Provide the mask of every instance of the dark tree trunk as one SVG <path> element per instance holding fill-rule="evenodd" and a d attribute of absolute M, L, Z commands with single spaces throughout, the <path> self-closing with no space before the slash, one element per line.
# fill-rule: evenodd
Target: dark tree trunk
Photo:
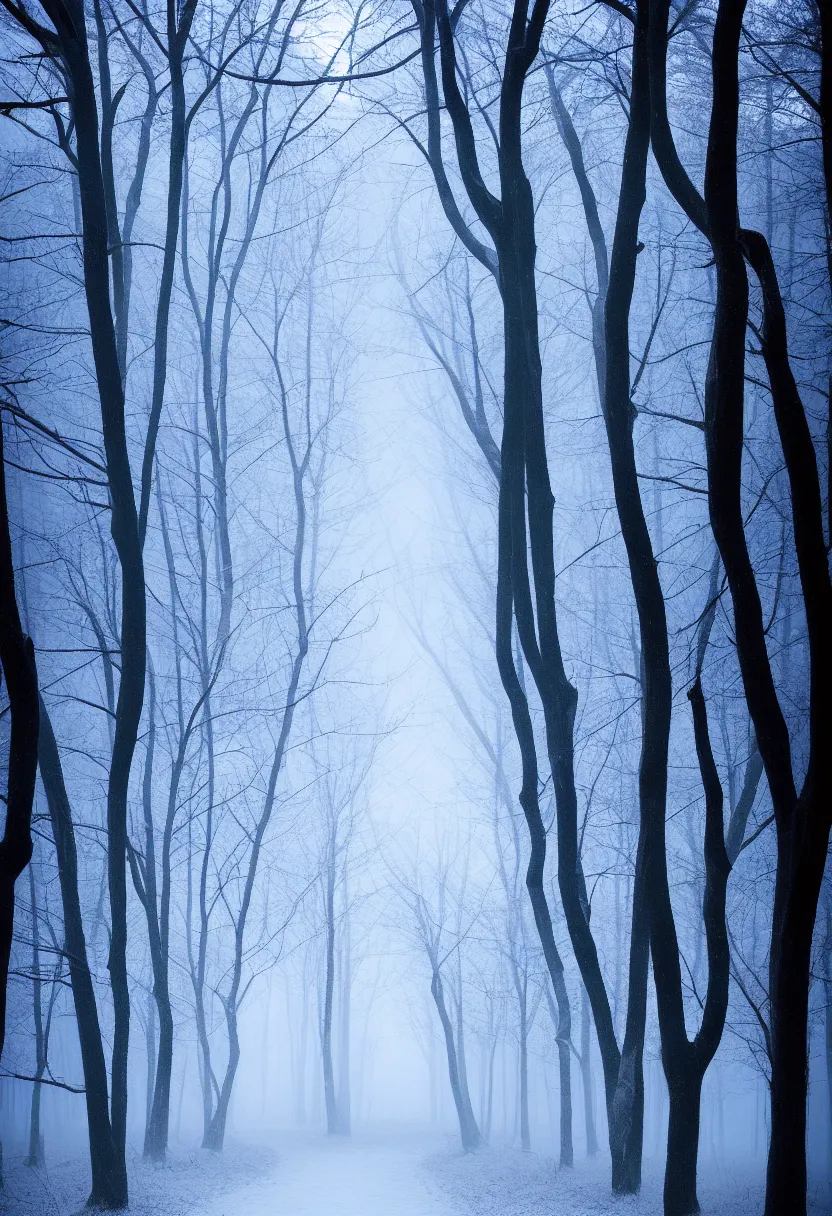
<path fill-rule="evenodd" d="M 745 0 L 723 0 L 719 5 L 713 43 L 713 97 L 703 200 L 678 159 L 667 117 L 666 60 L 669 0 L 653 0 L 651 26 L 651 97 L 653 144 L 665 182 L 691 220 L 711 242 L 717 274 L 717 298 L 705 398 L 705 417 L 710 519 L 731 592 L 737 649 L 746 699 L 766 773 L 775 816 L 778 852 L 770 959 L 771 1131 L 767 1176 L 766 1216 L 806 1212 L 806 1173 L 807 1025 L 811 943 L 832 817 L 832 701 L 828 693 L 832 679 L 832 594 L 823 529 L 823 507 L 812 435 L 789 362 L 785 315 L 771 252 L 763 235 L 738 229 L 737 145 L 739 102 L 738 56 Z M 760 346 L 766 365 L 775 417 L 789 481 L 793 532 L 807 625 L 810 670 L 809 757 L 803 787 L 798 795 L 793 772 L 789 734 L 768 656 L 760 595 L 745 536 L 742 497 L 743 412 L 748 285 L 744 256 L 752 266 L 760 286 L 763 315 Z M 825 174 L 828 169 L 828 123 L 822 117 Z M 828 91 L 828 69 L 821 78 L 822 101 Z M 824 13 L 822 40 L 829 27 Z"/>
<path fill-rule="evenodd" d="M 111 918 L 109 966 L 114 1012 L 112 1063 L 111 1122 L 114 1141 L 123 1163 L 126 1138 L 130 998 L 127 969 L 127 801 L 131 766 L 140 723 L 145 681 L 146 606 L 143 564 L 125 426 L 125 400 L 110 298 L 107 207 L 100 155 L 97 102 L 90 61 L 83 4 L 78 0 L 61 0 L 49 9 L 57 36 L 47 35 L 46 50 L 61 61 L 66 77 L 75 128 L 78 186 L 82 215 L 84 284 L 101 415 L 111 508 L 111 530 L 121 569 L 121 670 L 107 796 L 108 871 Z"/>
<path fill-rule="evenodd" d="M 779 865 L 770 966 L 772 1069 L 771 1074 L 771 1134 L 767 1169 L 766 1216 L 777 1216 L 787 1211 L 798 1216 L 806 1211 L 806 1150 L 808 1075 L 808 1023 L 812 936 L 830 832 L 825 821 L 826 805 L 810 807 L 798 803 L 797 816 L 803 820 L 803 837 L 799 845 L 794 840 L 790 852 L 797 854 L 791 875 L 780 874 L 787 866 Z"/>
<path fill-rule="evenodd" d="M 639 250 L 638 227 L 645 196 L 646 166 L 650 132 L 649 85 L 647 70 L 647 2 L 642 0 L 636 5 L 629 120 L 605 308 L 605 374 L 602 404 L 610 454 L 615 500 L 626 551 L 639 622 L 643 674 L 642 717 L 643 730 L 639 775 L 640 835 L 637 857 L 636 882 L 642 889 L 635 891 L 631 955 L 642 946 L 642 933 L 647 927 L 652 952 L 663 1044 L 668 1024 L 668 1002 L 681 1001 L 678 952 L 667 878 L 665 831 L 668 755 L 672 701 L 669 649 L 664 598 L 639 489 L 633 438 L 634 415 L 630 388 L 629 315 Z M 638 1103 L 643 1123 L 643 1075 L 641 1061 L 645 1023 L 640 1015 L 638 1031 Z"/>
<path fill-rule="evenodd" d="M 574 1163 L 572 1118 L 571 1043 L 571 1011 L 562 966 L 553 984 L 557 1009 L 556 1013 L 549 1005 L 556 1026 L 559 1073 L 560 1103 L 560 1167 L 571 1167 Z"/>
<path fill-rule="evenodd" d="M 153 477 L 156 444 L 163 406 L 167 372 L 170 309 L 178 243 L 188 126 L 187 121 L 183 66 L 183 58 L 198 0 L 188 0 L 181 6 L 168 6 L 167 51 L 170 79 L 171 103 L 165 238 L 154 333 L 154 361 L 151 406 L 143 456 L 139 513 L 139 534 L 143 545 L 146 534 Z"/>
<path fill-rule="evenodd" d="M 92 1179 L 89 1205 L 115 1210 L 127 1207 L 127 1180 L 124 1160 L 114 1140 L 109 1111 L 107 1070 L 96 1001 L 88 960 L 79 895 L 77 853 L 74 828 L 57 745 L 46 707 L 41 700 L 38 751 L 40 771 L 49 810 L 57 857 L 64 923 L 65 946 L 69 967 L 83 1069 Z"/>
<path fill-rule="evenodd" d="M 534 201 L 522 161 L 521 104 L 525 77 L 538 52 L 548 3 L 536 3 L 529 18 L 527 5 L 515 3 L 506 53 L 499 113 L 499 165 L 501 198 L 491 196 L 481 177 L 471 116 L 457 82 L 452 22 L 445 0 L 440 0 L 435 13 L 432 3 L 417 8 L 422 30 L 424 71 L 429 111 L 435 83 L 433 74 L 434 32 L 437 17 L 445 104 L 453 125 L 461 176 L 474 209 L 495 244 L 497 255 L 461 235 L 468 248 L 495 274 L 503 301 L 505 349 L 504 419 L 500 467 L 496 649 L 501 680 L 509 700 L 524 767 L 520 800 L 530 833 L 531 851 L 526 882 L 550 975 L 556 968 L 551 919 L 543 885 L 546 837 L 538 802 L 537 757 L 529 706 L 515 666 L 512 645 L 513 621 L 542 703 L 557 812 L 559 888 L 572 944 L 593 1008 L 604 1070 L 615 1191 L 633 1192 L 640 1186 L 643 1109 L 642 1057 L 649 955 L 646 913 L 638 894 L 643 881 L 643 848 L 637 870 L 627 1036 L 620 1052 L 596 947 L 589 925 L 585 883 L 578 848 L 573 729 L 578 694 L 565 673 L 557 625 L 553 547 L 553 501 L 546 457 L 536 292 Z M 446 198 L 447 183 L 437 166 L 438 147 L 431 161 L 445 212 L 459 235 L 459 214 Z M 527 566 L 530 552 L 534 583 L 533 592 Z"/>
<path fill-rule="evenodd" d="M 642 511 L 632 452 L 633 415 L 630 395 L 628 322 L 638 248 L 638 221 L 644 197 L 649 124 L 646 70 L 646 5 L 637 6 L 634 24 L 631 104 L 614 243 L 610 259 L 596 201 L 575 129 L 558 91 L 550 66 L 546 73 L 553 110 L 580 192 L 596 265 L 597 295 L 592 310 L 592 333 L 597 385 L 607 427 L 619 511 L 630 562 L 649 578 L 652 551 Z M 606 991 L 597 968 L 597 956 L 588 926 L 581 927 L 578 905 L 586 906 L 585 884 L 571 893 L 572 919 L 582 941 L 581 953 L 576 950 L 586 989 L 595 1019 L 603 1066 L 613 1168 L 613 1190 L 626 1193 L 640 1189 L 643 1128 L 643 1054 L 649 954 L 649 923 L 646 886 L 647 838 L 663 805 L 667 746 L 660 737 L 669 730 L 669 670 L 661 676 L 663 603 L 654 623 L 649 609 L 646 617 L 659 629 L 649 640 L 655 660 L 652 679 L 648 681 L 650 731 L 645 730 L 639 778 L 640 827 L 633 895 L 627 1011 L 624 1040 L 617 1062 L 617 1045 Z M 573 875 L 572 859 L 577 853 L 576 812 L 570 815 L 564 867 Z M 658 578 L 647 597 L 662 600 Z M 644 598 L 645 580 L 642 576 L 635 596 Z"/>
<path fill-rule="evenodd" d="M 169 1135 L 170 1097 L 172 1070 L 174 1033 L 172 1011 L 169 993 L 165 986 L 156 994 L 156 983 L 153 984 L 159 1023 L 159 1033 L 153 1091 L 150 1112 L 145 1132 L 144 1155 L 148 1160 L 165 1161 Z"/>
<path fill-rule="evenodd" d="M 664 1207 L 666 1216 L 689 1216 L 699 1210 L 695 1193 L 701 1080 L 720 1042 L 727 1008 L 729 959 L 725 921 L 725 893 L 730 866 L 724 844 L 722 791 L 710 747 L 704 701 L 698 678 L 691 693 L 697 750 L 706 798 L 705 866 L 706 880 L 704 914 L 709 960 L 708 992 L 699 1033 L 692 1044 L 687 1040 L 679 950 L 668 882 L 665 827 L 668 759 L 672 706 L 672 681 L 664 595 L 640 493 L 633 438 L 634 415 L 630 388 L 629 315 L 639 249 L 638 224 L 645 197 L 646 168 L 650 131 L 650 110 L 647 0 L 638 0 L 636 10 L 629 120 L 605 312 L 606 361 L 603 406 L 611 459 L 616 504 L 626 550 L 639 621 L 643 675 L 642 719 L 643 729 L 639 790 L 650 939 L 664 1064 L 670 1098 L 670 1126 L 665 1174 Z"/>
<path fill-rule="evenodd" d="M 142 864 L 131 849 L 129 856 L 134 885 L 146 915 L 153 982 L 153 994 L 158 1015 L 159 1037 L 151 1103 L 145 1132 L 144 1155 L 148 1160 L 161 1161 L 165 1159 L 169 1135 L 170 1104 L 174 1035 L 173 1016 L 169 979 L 170 957 L 171 853 L 181 778 L 189 741 L 206 697 L 200 696 L 186 724 L 183 719 L 180 684 L 179 691 L 180 736 L 173 759 L 168 791 L 167 809 L 163 827 L 160 875 L 162 889 L 158 888 L 153 802 L 153 771 L 156 741 L 155 700 L 155 681 L 152 664 L 148 663 L 149 677 L 147 748 L 142 789 L 145 837 L 145 856 Z M 162 526 L 166 534 L 166 524 L 163 515 Z"/>
<path fill-rule="evenodd" d="M 6 686 L 11 723 L 7 767 L 7 790 L 4 833 L 0 843 L 0 1057 L 5 1042 L 7 985 L 14 926 L 15 882 L 32 857 L 31 823 L 37 770 L 38 721 L 38 688 L 34 649 L 31 639 L 23 633 L 17 603 L 6 490 L 2 419 L 0 415 L 0 670 Z"/>
<path fill-rule="evenodd" d="M 43 1165 L 40 1124 L 41 1099 L 43 1087 L 41 1081 L 46 1069 L 47 1059 L 47 1043 L 44 1029 L 43 1012 L 39 925 L 34 871 L 30 862 L 29 878 L 30 902 L 32 925 L 33 1014 L 35 1037 L 35 1080 L 32 1087 L 30 1108 L 29 1141 L 26 1165 L 35 1168 Z"/>
<path fill-rule="evenodd" d="M 667 1216 L 693 1216 L 700 1211 L 697 1196 L 697 1167 L 699 1140 L 702 1073 L 698 1067 L 689 1069 L 687 1076 L 674 1081 L 673 1087 L 669 1091 L 669 1117 L 666 1168 L 664 1188 L 664 1210 Z"/>

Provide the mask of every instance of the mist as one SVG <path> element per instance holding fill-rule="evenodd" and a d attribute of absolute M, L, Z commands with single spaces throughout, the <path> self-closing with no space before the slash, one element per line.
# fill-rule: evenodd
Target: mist
<path fill-rule="evenodd" d="M 594 3 L 264 0 L 3 0 L 0 16 L 0 437 L 0 787 L 0 1209 L 29 1216 L 126 1209 L 150 1216 L 564 1216 L 589 1212 L 793 1216 L 832 1211 L 832 723 L 830 429 L 831 10 L 827 1 L 598 0 Z"/>

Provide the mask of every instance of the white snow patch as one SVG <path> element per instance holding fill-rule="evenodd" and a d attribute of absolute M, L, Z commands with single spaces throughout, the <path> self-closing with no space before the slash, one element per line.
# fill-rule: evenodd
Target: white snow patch
<path fill-rule="evenodd" d="M 592 1161 L 581 1161 L 572 1169 L 559 1170 L 553 1158 L 511 1149 L 484 1148 L 468 1155 L 456 1149 L 432 1155 L 424 1163 L 425 1172 L 445 1193 L 462 1216 L 638 1216 L 662 1216 L 662 1176 L 647 1173 L 639 1196 L 612 1196 L 608 1161 L 601 1155 Z M 763 1171 L 738 1167 L 736 1172 L 726 1169 L 701 1171 L 698 1195 L 703 1216 L 761 1216 L 765 1192 Z M 817 1187 L 810 1189 L 809 1212 L 814 1216 L 828 1215 L 831 1205 Z"/>
<path fill-rule="evenodd" d="M 247 1180 L 273 1170 L 277 1163 L 277 1154 L 269 1148 L 259 1145 L 255 1147 L 230 1143 L 221 1155 L 199 1150 L 171 1152 L 164 1164 L 156 1165 L 145 1162 L 139 1154 L 131 1153 L 128 1165 L 131 1216 L 194 1216 L 220 1192 L 239 1187 Z M 4 1190 L 0 1190 L 0 1211 L 11 1216 L 70 1216 L 90 1211 L 85 1207 L 90 1187 L 89 1163 L 86 1157 L 50 1157 L 47 1143 L 47 1166 L 37 1170 L 25 1167 L 22 1156 L 6 1161 Z"/>
<path fill-rule="evenodd" d="M 436 1188 L 423 1168 L 424 1155 L 436 1147 L 436 1140 L 393 1134 L 359 1134 L 351 1138 L 308 1138 L 281 1136 L 278 1141 L 280 1163 L 274 1171 L 242 1188 L 226 1194 L 200 1212 L 200 1216 L 456 1216 L 456 1205 Z"/>

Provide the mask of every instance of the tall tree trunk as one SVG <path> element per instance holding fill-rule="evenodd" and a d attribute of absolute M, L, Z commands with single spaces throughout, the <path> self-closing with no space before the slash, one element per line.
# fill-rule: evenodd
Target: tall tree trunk
<path fill-rule="evenodd" d="M 84 9 L 81 0 L 59 0 L 49 11 L 56 28 L 58 53 L 65 71 L 75 127 L 78 185 L 82 216 L 84 286 L 101 414 L 111 511 L 111 530 L 121 569 L 121 669 L 107 794 L 108 880 L 111 913 L 109 967 L 114 1013 L 112 1056 L 111 1122 L 114 1140 L 123 1165 L 126 1139 L 130 999 L 127 968 L 127 801 L 131 767 L 139 728 L 144 692 L 146 636 L 146 604 L 143 562 L 125 426 L 125 402 L 110 297 L 107 209 L 100 156 L 98 111 L 87 40 Z M 54 55 L 56 47 L 48 41 L 47 50 Z"/>
<path fill-rule="evenodd" d="M 626 549 L 639 622 L 643 679 L 642 716 L 643 729 L 639 779 L 639 795 L 649 923 L 663 1059 L 670 1097 L 670 1123 L 664 1193 L 665 1216 L 688 1216 L 699 1211 L 695 1187 L 701 1081 L 720 1041 L 727 1008 L 729 961 L 725 920 L 725 891 L 730 868 L 724 843 L 721 788 L 710 748 L 704 700 L 699 679 L 691 690 L 697 750 L 706 798 L 705 864 L 707 877 L 704 912 L 709 958 L 708 992 L 701 1027 L 693 1044 L 687 1040 L 679 951 L 667 873 L 665 817 L 672 696 L 669 644 L 664 596 L 640 492 L 633 439 L 634 418 L 630 384 L 629 313 L 635 279 L 639 219 L 644 202 L 650 127 L 650 102 L 647 0 L 639 0 L 636 9 L 629 119 L 605 311 L 606 348 L 603 411 L 610 453 L 616 506 Z"/>
<path fill-rule="evenodd" d="M 339 1080 L 337 1100 L 339 1128 L 340 1134 L 351 1135 L 351 1062 L 350 1058 L 351 1028 L 351 949 L 350 920 L 347 899 L 347 884 L 345 875 L 343 884 L 344 900 L 344 910 L 342 922 L 342 936 L 340 960 L 341 974 L 339 1013 Z"/>
<path fill-rule="evenodd" d="M 40 1119 L 42 1087 L 41 1080 L 45 1073 L 47 1060 L 47 1046 L 44 1031 L 42 993 L 42 979 L 40 975 L 40 949 L 39 926 L 34 870 L 30 862 L 29 873 L 29 887 L 32 931 L 33 1016 L 35 1036 L 35 1079 L 33 1084 L 30 1105 L 29 1142 L 26 1165 L 36 1168 L 42 1165 Z"/>
<path fill-rule="evenodd" d="M 466 1108 L 467 1117 L 471 1125 L 477 1126 L 470 1094 L 470 1089 L 467 1070 L 467 1057 L 463 1008 L 463 991 L 461 965 L 457 969 L 457 998 L 455 1003 L 456 1015 L 456 1038 L 457 1058 L 461 1095 Z"/>
<path fill-rule="evenodd" d="M 463 1149 L 468 1153 L 481 1145 L 482 1138 L 474 1116 L 469 1095 L 460 1076 L 454 1030 L 447 1009 L 441 975 L 434 964 L 431 986 L 431 992 L 437 1009 L 445 1040 L 450 1084 L 457 1113 Z"/>
<path fill-rule="evenodd" d="M 415 6 L 422 36 L 422 61 L 428 111 L 429 157 L 445 213 L 463 243 L 496 278 L 503 302 L 504 356 L 504 420 L 500 459 L 496 644 L 498 669 L 510 704 L 523 765 L 520 801 L 529 829 L 531 848 L 526 882 L 547 964 L 553 983 L 559 963 L 544 886 L 546 835 L 538 802 L 538 769 L 534 735 L 528 703 L 514 663 L 512 636 L 515 619 L 522 649 L 542 701 L 557 813 L 559 888 L 572 944 L 592 1004 L 604 1071 L 615 1192 L 636 1192 L 640 1186 L 643 1109 L 642 1063 L 649 955 L 648 923 L 643 895 L 644 849 L 639 849 L 633 907 L 628 1018 L 623 1050 L 618 1045 L 597 950 L 589 924 L 586 889 L 578 847 L 573 731 L 578 696 L 564 669 L 557 623 L 553 545 L 553 502 L 546 455 L 535 275 L 535 206 L 522 158 L 522 93 L 526 76 L 537 55 L 549 3 L 536 1 L 529 17 L 527 3 L 515 2 L 508 40 L 499 109 L 499 200 L 486 189 L 478 161 L 475 134 L 468 106 L 458 83 L 452 18 L 445 0 Z M 438 27 L 444 101 L 453 126 L 460 172 L 469 200 L 495 245 L 495 253 L 468 231 L 454 202 L 442 167 L 434 40 Z M 533 593 L 527 564 L 530 553 L 534 584 Z"/>
<path fill-rule="evenodd" d="M 529 1120 L 528 1063 L 528 1026 L 524 1000 L 520 1010 L 519 1043 L 519 1095 L 521 1148 L 525 1151 L 531 1151 L 531 1142 Z"/>
<path fill-rule="evenodd" d="M 325 924 L 325 959 L 324 998 L 321 1031 L 321 1044 L 327 1133 L 331 1135 L 339 1131 L 332 1051 L 332 1034 L 335 958 L 334 888 L 335 880 L 334 842 L 331 842 L 324 882 Z"/>
<path fill-rule="evenodd" d="M 145 1144 L 152 1117 L 154 1091 L 157 1069 L 156 1037 L 157 1033 L 156 1024 L 156 1006 L 152 990 L 148 996 L 146 1019 L 146 1099 L 145 1122 Z"/>
<path fill-rule="evenodd" d="M 127 1182 L 124 1161 L 113 1136 L 109 1110 L 107 1069 L 93 983 L 88 961 L 79 894 L 76 839 L 58 748 L 48 713 L 41 698 L 38 752 L 41 778 L 46 796 L 56 850 L 63 914 L 65 947 L 69 968 L 83 1070 L 92 1180 L 89 1205 L 117 1211 L 127 1204 Z"/>
<path fill-rule="evenodd" d="M 558 1013 L 557 1024 L 557 1046 L 558 1054 L 560 1105 L 559 1114 L 560 1136 L 560 1168 L 574 1165 L 572 1091 L 571 1066 L 572 1061 L 571 1026 L 571 1011 L 568 992 L 562 967 L 556 974 L 554 987 Z"/>
<path fill-rule="evenodd" d="M 173 1021 L 169 987 L 169 960 L 170 852 L 179 781 L 187 739 L 184 728 L 180 734 L 179 747 L 174 757 L 169 789 L 168 810 L 163 837 L 161 904 L 158 898 L 156 853 L 152 801 L 153 772 L 156 733 L 155 716 L 155 682 L 152 665 L 149 661 L 149 683 L 147 749 L 142 788 L 145 835 L 144 860 L 141 864 L 131 848 L 129 855 L 134 885 L 146 915 L 153 982 L 153 993 L 159 1024 L 158 1052 L 154 1051 L 152 1090 L 144 1140 L 144 1155 L 148 1160 L 161 1161 L 165 1159 L 168 1139 L 173 1048 Z"/>
<path fill-rule="evenodd" d="M 228 1057 L 226 1068 L 211 1119 L 202 1141 L 202 1147 L 213 1152 L 221 1152 L 223 1148 L 233 1087 L 241 1055 L 238 1028 L 236 1002 L 225 1000 L 226 1027 L 228 1039 Z"/>
<path fill-rule="evenodd" d="M 138 527 L 142 546 L 146 535 L 158 432 L 163 407 L 167 372 L 170 309 L 178 243 L 188 130 L 183 65 L 183 59 L 197 5 L 197 0 L 186 0 L 185 4 L 167 7 L 167 54 L 170 77 L 170 125 L 165 235 L 154 331 L 154 359 L 151 404 L 143 456 Z"/>
<path fill-rule="evenodd" d="M 653 145 L 665 182 L 684 211 L 711 243 L 716 270 L 717 297 L 705 396 L 705 419 L 710 518 L 731 593 L 737 650 L 745 695 L 767 777 L 775 818 L 778 849 L 769 969 L 771 1067 L 771 1136 L 767 1169 L 766 1216 L 806 1212 L 806 1124 L 809 979 L 812 938 L 832 819 L 832 758 L 828 744 L 832 731 L 832 638 L 828 628 L 832 604 L 819 473 L 811 431 L 789 361 L 785 312 L 770 249 L 764 235 L 738 228 L 737 140 L 739 125 L 739 49 L 745 0 L 720 0 L 715 27 L 712 58 L 713 94 L 703 199 L 679 160 L 668 121 L 666 98 L 668 0 L 652 0 L 650 70 Z M 801 790 L 796 788 L 788 730 L 767 650 L 761 598 L 745 534 L 742 494 L 742 461 L 744 442 L 745 345 L 749 290 L 745 259 L 751 264 L 760 287 L 763 319 L 759 337 L 788 478 L 794 540 L 809 642 L 809 757 Z M 826 171 L 829 125 L 822 118 Z M 823 97 L 828 90 L 828 71 L 820 83 Z"/>
<path fill-rule="evenodd" d="M 598 1151 L 598 1144 L 595 1120 L 591 1049 L 591 1014 L 589 1002 L 585 988 L 581 986 L 581 1072 L 583 1095 L 585 1135 L 588 1156 L 595 1156 Z"/>
<path fill-rule="evenodd" d="M 33 846 L 31 824 L 37 769 L 38 723 L 38 688 L 34 649 L 31 639 L 23 632 L 17 603 L 6 486 L 2 418 L 0 414 L 0 673 L 5 681 L 11 722 L 7 767 L 7 793 L 5 803 L 5 824 L 0 846 L 0 1057 L 5 1043 L 8 972 L 14 931 L 15 882 L 31 859 Z"/>

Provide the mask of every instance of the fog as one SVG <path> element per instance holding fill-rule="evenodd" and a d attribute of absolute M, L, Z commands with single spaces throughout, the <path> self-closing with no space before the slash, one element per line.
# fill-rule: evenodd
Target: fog
<path fill-rule="evenodd" d="M 827 860 L 832 811 L 831 590 L 829 5 L 601 0 L 594 4 L 392 3 L 81 0 L 2 0 L 1 322 L 0 737 L 6 830 L 1 845 L 0 1204 L 31 1216 L 94 1209 L 209 1216 L 538 1216 L 588 1212 L 792 1214 L 832 1212 L 832 897 Z"/>

